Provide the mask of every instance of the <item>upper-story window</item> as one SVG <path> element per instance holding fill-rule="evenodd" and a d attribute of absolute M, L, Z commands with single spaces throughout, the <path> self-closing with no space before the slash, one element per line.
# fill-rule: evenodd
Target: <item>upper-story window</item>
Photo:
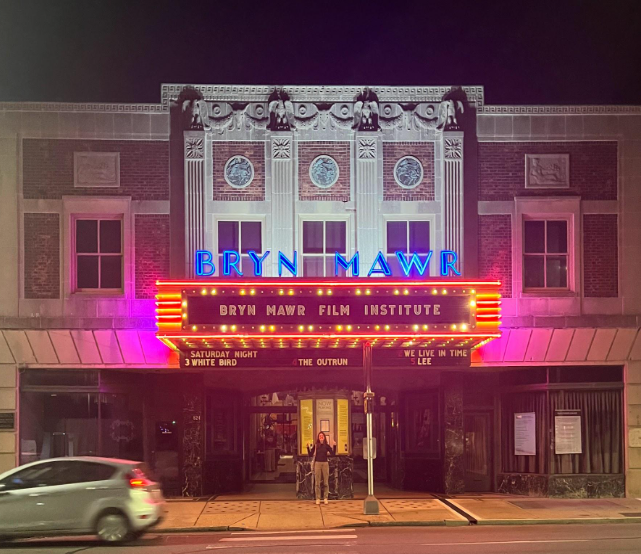
<path fill-rule="evenodd" d="M 345 257 L 347 252 L 347 221 L 303 221 L 303 237 L 302 261 L 303 275 L 309 277 L 335 277 L 335 252 L 339 253 Z M 344 269 L 339 268 L 339 276 L 344 276 L 346 273 Z"/>
<path fill-rule="evenodd" d="M 523 237 L 523 281 L 525 290 L 542 289 L 568 290 L 568 220 L 544 220 L 525 220 L 524 222 Z"/>
<path fill-rule="evenodd" d="M 75 290 L 79 292 L 88 291 L 123 291 L 123 247 L 122 218 L 102 218 L 75 219 L 75 234 L 74 238 L 75 250 Z"/>
<path fill-rule="evenodd" d="M 424 262 L 430 250 L 430 221 L 418 221 L 387 221 L 386 228 L 386 248 L 387 260 L 392 270 L 392 275 L 402 275 L 402 270 L 396 254 L 397 250 L 410 257 L 414 252 L 418 254 L 422 261 Z M 409 276 L 416 277 L 421 277 L 413 266 Z"/>
<path fill-rule="evenodd" d="M 262 226 L 260 221 L 230 221 L 218 220 L 218 266 L 219 274 L 222 274 L 223 260 L 223 252 L 232 250 L 239 253 L 241 258 L 240 268 L 244 276 L 249 276 L 253 275 L 254 269 L 254 265 L 248 254 L 250 250 L 262 256 Z M 233 270 L 230 276 L 237 275 Z"/>

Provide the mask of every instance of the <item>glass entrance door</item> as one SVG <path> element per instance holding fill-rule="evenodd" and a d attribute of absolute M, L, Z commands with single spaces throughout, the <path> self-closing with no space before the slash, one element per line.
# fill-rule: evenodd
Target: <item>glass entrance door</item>
<path fill-rule="evenodd" d="M 467 492 L 488 492 L 492 490 L 491 432 L 491 418 L 489 413 L 467 413 L 464 417 L 465 455 L 465 488 Z"/>
<path fill-rule="evenodd" d="M 292 408 L 273 408 L 269 411 L 261 411 L 250 414 L 250 480 L 261 482 L 295 483 L 295 468 L 294 459 L 297 449 L 298 425 L 296 407 Z"/>

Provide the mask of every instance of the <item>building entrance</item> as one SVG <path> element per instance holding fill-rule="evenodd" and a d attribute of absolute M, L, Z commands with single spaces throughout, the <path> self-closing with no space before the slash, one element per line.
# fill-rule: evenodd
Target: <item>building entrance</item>
<path fill-rule="evenodd" d="M 492 421 L 490 412 L 481 412 L 479 413 L 466 413 L 464 417 L 465 478 L 465 492 L 490 492 L 493 486 L 492 471 Z"/>

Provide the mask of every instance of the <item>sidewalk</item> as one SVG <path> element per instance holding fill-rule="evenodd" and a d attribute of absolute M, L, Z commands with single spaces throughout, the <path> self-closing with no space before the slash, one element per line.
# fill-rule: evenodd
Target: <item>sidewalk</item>
<path fill-rule="evenodd" d="M 326 505 L 317 506 L 314 502 L 293 500 L 229 500 L 222 496 L 210 501 L 188 500 L 172 500 L 168 502 L 166 518 L 156 530 L 163 532 L 246 530 L 295 530 L 333 528 L 347 526 L 418 525 L 460 525 L 479 524 L 483 525 L 577 523 L 619 523 L 628 522 L 641 523 L 641 500 L 634 499 L 555 499 L 497 495 L 461 495 L 442 500 L 436 498 L 380 499 L 380 515 L 366 517 L 362 512 L 362 500 L 333 501 Z M 464 512 L 466 516 L 460 514 L 457 509 Z"/>

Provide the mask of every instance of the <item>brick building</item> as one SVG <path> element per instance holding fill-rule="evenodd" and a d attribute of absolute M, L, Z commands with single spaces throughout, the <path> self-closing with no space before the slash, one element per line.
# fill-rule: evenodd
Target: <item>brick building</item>
<path fill-rule="evenodd" d="M 238 489 L 260 482 L 292 482 L 301 445 L 299 399 L 322 392 L 350 402 L 349 438 L 355 483 L 363 476 L 363 459 L 356 453 L 363 437 L 361 373 L 338 368 L 306 373 L 282 369 L 184 371 L 174 352 L 156 338 L 156 279 L 194 279 L 194 255 L 199 249 L 213 252 L 218 277 L 224 251 L 237 251 L 245 273 L 253 267 L 248 251 L 299 254 L 300 276 L 331 277 L 335 251 L 349 259 L 358 250 L 362 276 L 380 251 L 396 271 L 394 252 L 455 251 L 463 277 L 501 281 L 502 336 L 472 351 L 471 367 L 375 372 L 376 480 L 392 487 L 436 492 L 495 491 L 555 496 L 638 496 L 641 492 L 641 291 L 636 280 L 641 273 L 641 108 L 609 106 L 485 106 L 482 87 L 295 87 L 162 85 L 161 104 L 0 103 L 0 471 L 40 458 L 82 454 L 140 458 L 151 463 L 170 494 L 196 495 Z M 267 277 L 279 274 L 276 256 L 264 263 Z"/>

